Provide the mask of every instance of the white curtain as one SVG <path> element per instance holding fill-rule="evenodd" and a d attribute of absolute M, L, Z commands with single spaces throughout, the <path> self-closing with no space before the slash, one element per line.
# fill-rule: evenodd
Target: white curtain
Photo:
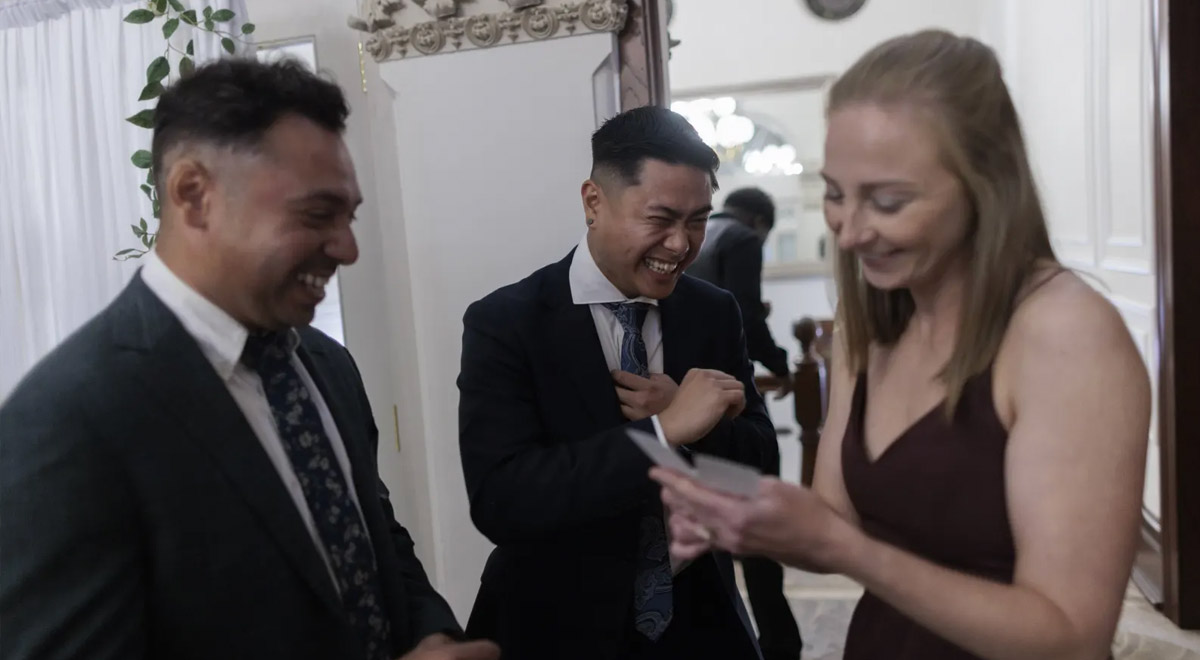
<path fill-rule="evenodd" d="M 27 26 L 58 17 L 77 9 L 85 7 L 98 8 L 105 8 L 128 0 L 5 0 L 0 6 L 0 29 L 12 27 Z"/>
<path fill-rule="evenodd" d="M 119 250 L 140 245 L 129 227 L 143 217 L 153 225 L 149 203 L 139 189 L 146 173 L 131 166 L 132 152 L 149 148 L 151 131 L 130 125 L 123 119 L 154 103 L 136 101 L 145 82 L 147 65 L 167 48 L 158 25 L 124 24 L 123 17 L 146 3 L 99 0 L 18 0 L 11 13 L 0 12 L 0 402 L 4 399 L 30 367 L 105 306 L 120 292 L 139 265 L 136 260 L 122 263 L 111 258 Z M 220 53 L 219 43 L 206 33 L 195 32 L 197 64 Z M 215 9 L 232 8 L 242 20 L 246 15 L 243 0 L 209 2 Z"/>

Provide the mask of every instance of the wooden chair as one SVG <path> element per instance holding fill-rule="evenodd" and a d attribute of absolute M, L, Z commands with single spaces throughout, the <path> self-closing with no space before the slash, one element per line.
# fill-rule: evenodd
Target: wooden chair
<path fill-rule="evenodd" d="M 801 347 L 801 354 L 794 362 L 794 370 L 790 377 L 794 406 L 794 415 L 800 429 L 801 457 L 801 484 L 811 486 L 817 451 L 828 405 L 828 365 L 831 361 L 833 320 L 816 320 L 806 317 L 793 324 L 793 332 Z M 783 386 L 782 378 L 772 375 L 756 376 L 756 383 L 760 391 L 766 393 L 780 390 Z"/>
<path fill-rule="evenodd" d="M 800 428 L 801 458 L 801 484 L 811 486 L 818 447 L 827 409 L 828 395 L 828 363 L 831 356 L 832 338 L 832 320 L 819 321 L 806 317 L 793 324 L 793 332 L 801 347 L 801 355 L 796 359 L 793 377 L 793 395 L 795 418 Z"/>

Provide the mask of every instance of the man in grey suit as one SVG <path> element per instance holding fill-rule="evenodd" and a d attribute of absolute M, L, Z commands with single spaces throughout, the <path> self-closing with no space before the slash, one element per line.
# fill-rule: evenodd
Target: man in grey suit
<path fill-rule="evenodd" d="M 464 643 L 452 611 L 431 586 L 404 529 L 397 523 L 376 467 L 377 432 L 357 368 L 347 350 L 308 325 L 335 269 L 358 258 L 351 223 L 361 197 L 342 134 L 348 112 L 341 90 L 292 63 L 269 65 L 229 59 L 198 69 L 162 95 L 156 110 L 152 155 L 163 219 L 155 251 L 118 299 L 35 367 L 0 410 L 0 658 L 364 660 L 495 659 L 499 652 L 491 642 Z"/>

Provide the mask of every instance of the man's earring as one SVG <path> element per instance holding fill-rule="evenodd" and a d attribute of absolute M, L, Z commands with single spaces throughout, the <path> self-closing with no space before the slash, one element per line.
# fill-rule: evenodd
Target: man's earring
<path fill-rule="evenodd" d="M 586 223 L 589 227 L 590 226 L 594 224 L 594 219 L 589 217 L 589 218 L 586 219 Z"/>

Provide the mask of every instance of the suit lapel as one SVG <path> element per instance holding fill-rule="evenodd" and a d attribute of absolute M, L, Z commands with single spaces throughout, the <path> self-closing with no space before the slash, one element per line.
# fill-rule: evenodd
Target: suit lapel
<path fill-rule="evenodd" d="M 662 330 L 663 346 L 664 372 L 677 383 L 681 383 L 688 370 L 694 365 L 686 356 L 691 356 L 693 360 L 699 353 L 697 333 L 688 331 L 692 324 L 688 315 L 690 311 L 685 302 L 680 300 L 687 296 L 679 290 L 679 285 L 672 294 L 659 302 L 660 322 Z"/>
<path fill-rule="evenodd" d="M 582 400 L 598 427 L 609 425 L 620 410 L 616 392 L 599 341 L 593 317 L 588 306 L 573 304 L 553 311 L 549 326 L 554 360 L 568 372 Z"/>
<path fill-rule="evenodd" d="M 136 297 L 140 320 L 145 336 L 142 374 L 147 389 L 178 425 L 163 432 L 168 435 L 180 429 L 211 457 L 255 514 L 263 528 L 276 543 L 283 554 L 319 597 L 338 613 L 342 608 L 326 567 L 278 474 L 238 406 L 193 339 L 171 313 L 141 281 L 139 276 L 130 286 L 129 295 Z"/>
<path fill-rule="evenodd" d="M 550 349 L 554 362 L 568 373 L 593 421 L 595 428 L 607 428 L 620 418 L 620 409 L 614 385 L 601 346 L 594 319 L 589 306 L 574 304 L 570 291 L 569 267 L 574 254 L 574 251 L 549 272 L 542 293 L 543 301 L 548 308 L 547 312 Z"/>
<path fill-rule="evenodd" d="M 371 505 L 378 500 L 380 495 L 377 489 L 377 471 L 374 471 L 375 459 L 367 451 L 373 444 L 366 435 L 363 425 L 354 421 L 361 420 L 361 415 L 352 415 L 353 404 L 346 400 L 345 394 L 355 391 L 353 384 L 342 384 L 324 348 L 301 345 L 296 352 L 316 385 L 337 427 L 349 460 L 356 494 L 373 539 L 378 539 L 380 534 L 386 534 L 388 530 L 380 527 L 380 520 L 376 520 Z"/>
<path fill-rule="evenodd" d="M 391 521 L 384 511 L 376 458 L 371 452 L 377 450 L 377 439 L 366 429 L 374 427 L 368 408 L 362 407 L 352 397 L 360 390 L 361 384 L 350 378 L 354 369 L 347 364 L 339 364 L 326 348 L 317 343 L 303 341 L 297 350 L 297 354 L 318 390 L 336 426 L 349 460 L 354 489 L 375 555 L 379 579 L 394 628 L 393 636 L 402 635 L 400 626 L 406 621 L 407 602 L 401 589 L 405 579 L 395 559 L 390 526 Z"/>

